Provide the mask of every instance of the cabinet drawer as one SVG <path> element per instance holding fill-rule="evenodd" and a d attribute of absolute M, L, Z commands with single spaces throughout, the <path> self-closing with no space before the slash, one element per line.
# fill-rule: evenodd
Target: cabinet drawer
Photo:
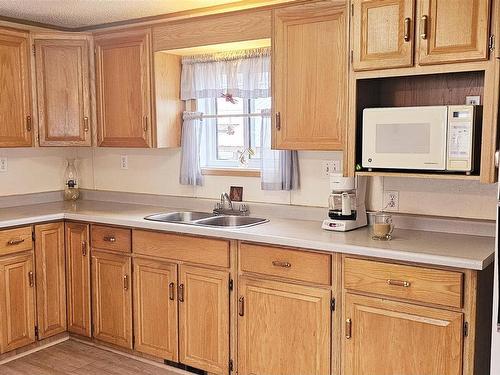
<path fill-rule="evenodd" d="M 129 229 L 112 227 L 97 225 L 92 225 L 91 235 L 92 247 L 98 249 L 109 250 L 130 253 L 131 251 L 131 230 Z"/>
<path fill-rule="evenodd" d="M 229 241 L 207 238 L 202 238 L 165 233 L 153 232 L 138 230 L 133 230 L 133 250 L 134 254 L 139 254 L 170 259 L 187 262 L 210 265 L 221 267 L 229 267 Z"/>
<path fill-rule="evenodd" d="M 344 259 L 344 287 L 347 289 L 384 295 L 391 297 L 460 308 L 463 302 L 463 274 L 459 272 L 433 269 L 413 266 L 399 265 L 373 261 L 349 258 Z"/>
<path fill-rule="evenodd" d="M 0 255 L 4 255 L 11 254 L 19 252 L 31 250 L 32 248 L 32 229 L 29 225 L 25 227 L 5 230 L 0 231 Z"/>
<path fill-rule="evenodd" d="M 289 249 L 243 243 L 240 247 L 240 267 L 243 272 L 250 272 L 319 284 L 331 285 L 331 256 L 327 254 L 316 253 Z"/>

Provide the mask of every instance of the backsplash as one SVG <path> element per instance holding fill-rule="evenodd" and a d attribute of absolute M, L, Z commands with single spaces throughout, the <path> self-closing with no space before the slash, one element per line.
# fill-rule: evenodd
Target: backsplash
<path fill-rule="evenodd" d="M 250 202 L 272 203 L 303 206 L 326 207 L 329 193 L 329 180 L 322 175 L 321 164 L 322 160 L 340 160 L 342 155 L 338 152 L 299 152 L 300 164 L 301 189 L 293 192 L 271 191 L 261 191 L 259 178 L 243 177 L 205 176 L 205 184 L 201 187 L 182 186 L 178 182 L 180 155 L 180 150 L 159 149 L 155 150 L 96 148 L 39 148 L 35 149 L 0 149 L 0 157 L 6 156 L 8 160 L 8 172 L 0 172 L 0 196 L 56 191 L 62 189 L 62 181 L 67 157 L 78 157 L 77 167 L 81 176 L 82 188 L 94 190 L 113 191 L 217 199 L 222 191 L 228 191 L 231 185 L 244 186 L 244 200 Z M 495 220 L 496 184 L 484 185 L 476 181 L 438 180 L 405 178 L 373 177 L 369 179 L 367 197 L 367 210 L 377 210 L 383 207 L 383 190 L 399 191 L 399 212 L 426 215 Z M 120 155 L 128 155 L 128 170 L 120 169 Z"/>

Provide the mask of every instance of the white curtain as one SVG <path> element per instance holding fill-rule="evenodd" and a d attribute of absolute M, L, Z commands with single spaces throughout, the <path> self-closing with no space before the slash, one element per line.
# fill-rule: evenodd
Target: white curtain
<path fill-rule="evenodd" d="M 183 119 L 181 149 L 180 184 L 185 185 L 201 186 L 203 182 L 200 163 L 201 124 L 202 118 L 202 113 L 198 112 L 184 112 Z"/>
<path fill-rule="evenodd" d="M 262 111 L 261 162 L 261 190 L 294 190 L 300 187 L 299 175 L 298 152 L 286 150 L 271 150 L 271 118 L 269 109 Z"/>
<path fill-rule="evenodd" d="M 223 95 L 229 95 L 246 99 L 271 97 L 271 68 L 270 47 L 257 49 L 214 54 L 182 57 L 181 100 L 188 100 L 206 98 L 217 98 Z"/>

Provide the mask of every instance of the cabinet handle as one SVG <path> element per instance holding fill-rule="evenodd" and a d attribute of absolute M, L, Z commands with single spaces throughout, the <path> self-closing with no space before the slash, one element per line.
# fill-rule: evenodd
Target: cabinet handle
<path fill-rule="evenodd" d="M 28 276 L 29 286 L 32 287 L 34 286 L 34 276 L 33 271 L 29 271 L 28 274 Z"/>
<path fill-rule="evenodd" d="M 352 320 L 349 318 L 347 318 L 345 324 L 345 335 L 346 339 L 351 339 L 352 335 Z"/>
<path fill-rule="evenodd" d="M 84 132 L 88 132 L 89 130 L 89 119 L 86 115 L 83 119 L 84 125 Z"/>
<path fill-rule="evenodd" d="M 82 241 L 82 255 L 85 256 L 87 255 L 87 243 L 86 241 Z"/>
<path fill-rule="evenodd" d="M 126 290 L 126 292 L 129 288 L 129 286 L 128 275 L 124 275 L 123 278 L 124 286 L 124 290 Z"/>
<path fill-rule="evenodd" d="M 12 239 L 7 242 L 8 247 L 9 246 L 12 246 L 20 244 L 24 242 L 26 240 L 24 239 L 21 238 L 17 239 Z"/>
<path fill-rule="evenodd" d="M 408 281 L 396 280 L 388 279 L 387 281 L 388 285 L 394 286 L 398 286 L 407 288 L 411 286 L 411 283 Z"/>
<path fill-rule="evenodd" d="M 146 115 L 147 116 L 143 116 L 143 120 L 144 126 L 143 128 L 144 132 L 147 132 L 148 128 L 148 116 Z"/>
<path fill-rule="evenodd" d="M 175 285 L 172 281 L 169 285 L 169 299 L 173 301 L 174 299 L 174 289 Z"/>
<path fill-rule="evenodd" d="M 272 261 L 272 265 L 278 267 L 287 268 L 291 268 L 291 263 L 284 261 Z"/>
<path fill-rule="evenodd" d="M 276 130 L 280 131 L 281 129 L 281 119 L 280 112 L 276 112 L 275 117 L 275 124 Z"/>
<path fill-rule="evenodd" d="M 245 297 L 241 296 L 238 301 L 238 312 L 239 316 L 243 317 L 244 315 L 244 298 Z"/>
<path fill-rule="evenodd" d="M 29 114 L 27 117 L 26 115 L 26 128 L 28 132 L 31 132 L 32 128 L 32 118 Z"/>
<path fill-rule="evenodd" d="M 178 287 L 178 298 L 179 302 L 184 302 L 184 285 L 182 284 L 181 283 Z"/>
<path fill-rule="evenodd" d="M 116 242 L 116 238 L 113 236 L 106 236 L 102 239 L 106 242 L 110 242 L 112 243 Z"/>
<path fill-rule="evenodd" d="M 411 32 L 410 28 L 411 24 L 411 20 L 408 16 L 404 21 L 404 40 L 405 42 L 409 42 L 410 40 L 410 36 Z"/>
<path fill-rule="evenodd" d="M 420 35 L 423 40 L 427 39 L 427 31 L 428 17 L 427 15 L 423 15 L 421 18 L 421 28 L 420 26 L 421 31 Z"/>

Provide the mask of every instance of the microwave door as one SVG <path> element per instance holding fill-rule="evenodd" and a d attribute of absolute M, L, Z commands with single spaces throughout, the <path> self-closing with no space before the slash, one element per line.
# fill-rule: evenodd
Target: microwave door
<path fill-rule="evenodd" d="M 447 106 L 436 106 L 434 107 L 410 107 L 365 109 L 363 113 L 363 120 L 362 165 L 366 168 L 406 169 L 421 170 L 444 170 L 446 165 Z"/>

